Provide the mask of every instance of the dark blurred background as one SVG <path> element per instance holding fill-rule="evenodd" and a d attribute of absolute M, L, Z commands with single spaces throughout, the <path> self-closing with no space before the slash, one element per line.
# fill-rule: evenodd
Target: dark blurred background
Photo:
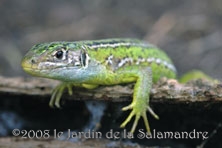
<path fill-rule="evenodd" d="M 222 66 L 222 0 L 188 0 L 184 1 L 180 0 L 113 0 L 40 0 L 36 1 L 24 0 L 0 0 L 0 75 L 8 76 L 12 77 L 17 76 L 30 77 L 21 69 L 20 62 L 25 53 L 35 44 L 43 42 L 56 41 L 69 41 L 99 39 L 120 37 L 135 38 L 147 41 L 156 45 L 167 52 L 175 64 L 177 68 L 179 76 L 188 71 L 194 69 L 199 69 L 213 77 L 221 80 Z M 61 110 L 53 110 L 48 107 L 49 98 L 42 99 L 14 98 L 10 100 L 7 98 L 0 98 L 0 136 L 10 135 L 12 128 L 24 127 L 18 123 L 25 121 L 32 130 L 35 126 L 36 129 L 58 128 L 67 129 L 69 126 L 71 129 L 74 122 L 79 128 L 89 115 L 83 102 L 67 101 L 65 107 Z M 163 105 L 166 109 L 162 114 L 161 122 L 151 118 L 152 128 L 165 126 L 164 130 L 180 129 L 183 130 L 198 128 L 198 125 L 203 126 L 201 130 L 213 131 L 221 120 L 221 117 L 212 117 L 219 114 L 218 110 L 201 108 L 195 107 L 187 113 L 189 106 L 179 107 L 181 110 L 176 109 L 176 105 L 171 105 L 172 109 L 167 104 Z M 203 140 L 199 139 L 196 141 L 183 141 L 188 147 L 200 144 Z M 219 145 L 221 136 L 215 138 L 211 138 L 209 146 L 214 142 L 214 147 Z M 205 122 L 199 122 L 197 118 L 206 118 Z M 110 121 L 110 125 L 114 122 L 113 118 L 107 117 Z M 116 125 L 117 127 L 124 118 L 121 118 Z M 119 108 L 113 116 L 119 115 Z M 184 125 L 184 121 L 188 121 L 189 124 Z M 154 145 L 158 145 L 159 141 L 155 141 Z M 211 121 L 211 117 L 218 120 Z M 172 145 L 179 142 L 175 140 Z M 7 128 L 9 131 L 2 131 Z M 171 119 L 174 123 L 169 123 Z M 182 144 L 180 147 L 186 147 Z M 156 109 L 158 113 L 158 105 Z M 176 110 L 178 114 L 174 114 Z"/>
<path fill-rule="evenodd" d="M 0 75 L 13 76 L 26 75 L 22 70 L 20 66 L 21 59 L 27 51 L 36 43 L 52 41 L 65 40 L 71 41 L 110 38 L 117 37 L 137 38 L 148 41 L 157 45 L 168 53 L 173 60 L 178 70 L 179 76 L 190 69 L 199 69 L 216 78 L 220 79 L 222 70 L 222 29 L 222 0 L 188 0 L 184 1 L 178 0 L 157 0 L 153 1 L 147 0 L 140 1 L 136 0 L 128 1 L 130 0 L 83 0 L 65 0 L 61 1 L 57 0 L 40 0 L 36 1 L 24 0 L 15 1 L 9 0 L 0 0 L 0 42 L 1 48 L 0 61 Z"/>

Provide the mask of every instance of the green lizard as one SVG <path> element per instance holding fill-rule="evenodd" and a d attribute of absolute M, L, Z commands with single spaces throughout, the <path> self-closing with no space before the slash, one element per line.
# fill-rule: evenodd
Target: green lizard
<path fill-rule="evenodd" d="M 148 111 L 157 119 L 159 118 L 149 106 L 149 96 L 152 84 L 158 81 L 161 77 L 174 78 L 176 77 L 176 70 L 171 60 L 163 51 L 148 43 L 133 39 L 106 39 L 104 40 L 83 41 L 71 42 L 55 42 L 39 44 L 32 47 L 22 60 L 22 68 L 28 73 L 35 76 L 60 80 L 63 82 L 53 90 L 52 96 L 50 102 L 50 106 L 55 106 L 60 107 L 59 103 L 64 89 L 68 88 L 70 94 L 72 94 L 72 86 L 85 87 L 83 88 L 91 89 L 95 88 L 99 85 L 114 85 L 135 82 L 133 100 L 130 105 L 122 108 L 123 111 L 128 110 L 132 110 L 128 117 L 121 125 L 121 127 L 125 127 L 135 115 L 134 123 L 131 129 L 132 134 L 135 130 L 139 120 L 142 116 L 146 129 L 150 134 L 150 128 L 146 113 Z"/>

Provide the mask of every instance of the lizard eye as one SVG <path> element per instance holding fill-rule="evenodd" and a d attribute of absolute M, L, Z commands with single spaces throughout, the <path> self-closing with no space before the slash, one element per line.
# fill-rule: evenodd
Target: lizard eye
<path fill-rule="evenodd" d="M 55 53 L 55 57 L 58 59 L 62 59 L 63 57 L 63 52 L 64 51 L 60 50 Z"/>

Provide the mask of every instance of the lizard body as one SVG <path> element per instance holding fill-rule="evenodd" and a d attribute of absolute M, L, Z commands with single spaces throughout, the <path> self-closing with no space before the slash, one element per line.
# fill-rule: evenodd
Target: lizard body
<path fill-rule="evenodd" d="M 123 108 L 122 110 L 127 110 L 132 109 L 131 113 L 121 125 L 123 128 L 130 121 L 133 116 L 136 116 L 131 130 L 132 134 L 135 130 L 139 119 L 142 117 L 144 121 L 147 131 L 150 132 L 150 128 L 146 114 L 147 109 L 157 120 L 158 117 L 149 106 L 149 96 L 152 84 L 158 81 L 161 77 L 176 78 L 176 70 L 171 60 L 163 51 L 148 43 L 133 39 L 106 39 L 104 40 L 81 41 L 73 42 L 55 42 L 38 44 L 32 47 L 23 59 L 22 64 L 23 69 L 28 73 L 32 75 L 42 77 L 60 80 L 62 84 L 56 87 L 53 92 L 50 102 L 50 106 L 55 106 L 60 107 L 59 103 L 63 90 L 67 87 L 71 95 L 72 93 L 71 88 L 74 86 L 84 87 L 90 89 L 95 88 L 99 85 L 114 85 L 135 82 L 133 100 L 131 104 Z"/>

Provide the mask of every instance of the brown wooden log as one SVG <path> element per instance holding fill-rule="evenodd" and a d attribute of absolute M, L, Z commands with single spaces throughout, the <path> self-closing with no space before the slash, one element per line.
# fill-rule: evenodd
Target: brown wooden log
<path fill-rule="evenodd" d="M 157 84 L 153 85 L 151 92 L 151 102 L 169 102 L 173 103 L 196 102 L 206 102 L 210 101 L 211 103 L 215 103 L 222 102 L 222 84 L 213 84 L 207 81 L 199 80 L 193 81 L 185 85 L 180 84 L 174 79 L 169 80 L 162 78 Z M 21 96 L 28 96 L 31 100 L 31 98 L 36 97 L 40 98 L 43 97 L 50 97 L 52 89 L 60 82 L 53 80 L 37 78 L 26 78 L 18 77 L 14 78 L 0 77 L 0 99 L 4 96 L 11 98 Z M 116 102 L 129 101 L 132 99 L 133 88 L 133 84 L 127 84 L 125 85 L 101 86 L 92 90 L 88 90 L 84 88 L 73 88 L 73 96 L 69 96 L 66 91 L 63 96 L 64 98 L 75 100 L 103 100 Z"/>

